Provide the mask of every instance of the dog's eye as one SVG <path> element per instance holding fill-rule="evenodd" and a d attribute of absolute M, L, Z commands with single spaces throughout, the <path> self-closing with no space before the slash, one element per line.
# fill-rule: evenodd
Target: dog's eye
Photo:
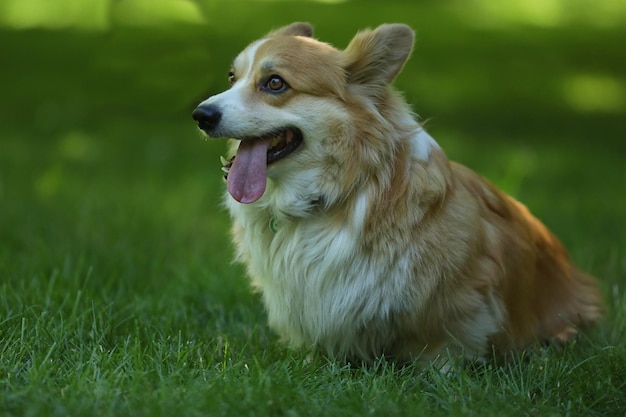
<path fill-rule="evenodd" d="M 275 91 L 280 90 L 284 87 L 284 82 L 281 77 L 275 76 L 268 81 L 268 86 L 271 90 Z"/>
<path fill-rule="evenodd" d="M 288 87 L 287 83 L 280 76 L 276 75 L 272 75 L 268 80 L 266 84 L 265 83 L 265 88 L 269 90 L 274 93 L 278 93 L 283 91 L 287 89 Z"/>
<path fill-rule="evenodd" d="M 230 71 L 228 74 L 228 84 L 232 86 L 235 82 L 236 80 L 234 72 Z"/>

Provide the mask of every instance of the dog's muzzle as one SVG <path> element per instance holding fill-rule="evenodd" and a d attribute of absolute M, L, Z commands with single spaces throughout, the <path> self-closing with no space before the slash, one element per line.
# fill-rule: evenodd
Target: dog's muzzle
<path fill-rule="evenodd" d="M 222 118 L 222 114 L 220 110 L 217 106 L 213 105 L 200 105 L 192 112 L 192 116 L 195 121 L 197 121 L 199 128 L 208 134 L 212 131 L 214 131 Z"/>

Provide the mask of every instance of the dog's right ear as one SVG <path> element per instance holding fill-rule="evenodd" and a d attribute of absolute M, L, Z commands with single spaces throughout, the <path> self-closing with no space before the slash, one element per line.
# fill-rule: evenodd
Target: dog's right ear
<path fill-rule="evenodd" d="M 294 36 L 313 37 L 313 28 L 310 23 L 302 22 L 296 22 L 289 25 L 276 30 L 269 33 L 267 37 L 284 36 Z"/>
<path fill-rule="evenodd" d="M 372 94 L 376 95 L 379 88 L 386 88 L 401 70 L 412 51 L 415 37 L 413 30 L 409 26 L 402 24 L 384 24 L 373 30 L 368 30 L 358 33 L 343 52 L 344 58 L 344 63 L 349 83 L 363 86 L 370 90 Z"/>

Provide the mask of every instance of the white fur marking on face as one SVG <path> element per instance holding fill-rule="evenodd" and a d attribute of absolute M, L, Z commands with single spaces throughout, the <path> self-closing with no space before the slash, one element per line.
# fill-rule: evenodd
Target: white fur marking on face
<path fill-rule="evenodd" d="M 215 103 L 219 100 L 223 106 L 240 110 L 245 106 L 241 99 L 239 91 L 245 88 L 250 78 L 254 76 L 254 58 L 259 47 L 265 43 L 268 39 L 264 39 L 254 43 L 244 52 L 246 57 L 247 66 L 241 77 L 237 81 L 234 86 L 218 94 L 214 95 L 203 101 L 200 105 L 210 105 Z"/>
<path fill-rule="evenodd" d="M 435 140 L 422 128 L 421 128 L 411 141 L 411 148 L 413 156 L 421 160 L 426 161 L 429 159 L 430 152 L 432 148 L 439 149 L 439 146 Z"/>
<path fill-rule="evenodd" d="M 257 51 L 262 45 L 268 41 L 268 39 L 263 39 L 256 42 L 249 46 L 246 52 L 246 60 L 248 65 L 243 74 L 240 81 L 241 84 L 246 84 L 250 77 L 253 77 L 253 73 L 254 73 L 253 69 L 255 61 L 255 56 Z"/>

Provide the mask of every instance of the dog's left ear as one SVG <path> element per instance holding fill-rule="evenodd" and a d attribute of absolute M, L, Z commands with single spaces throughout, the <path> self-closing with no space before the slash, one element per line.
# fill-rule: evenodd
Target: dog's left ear
<path fill-rule="evenodd" d="M 271 32 L 267 37 L 284 36 L 296 36 L 313 37 L 313 28 L 310 23 L 302 22 L 296 22 L 289 25 L 276 30 Z"/>
<path fill-rule="evenodd" d="M 402 24 L 384 24 L 373 30 L 368 30 L 358 33 L 343 52 L 344 63 L 349 83 L 385 86 L 391 82 L 401 70 L 411 53 L 414 42 L 414 32 L 409 26 Z"/>

